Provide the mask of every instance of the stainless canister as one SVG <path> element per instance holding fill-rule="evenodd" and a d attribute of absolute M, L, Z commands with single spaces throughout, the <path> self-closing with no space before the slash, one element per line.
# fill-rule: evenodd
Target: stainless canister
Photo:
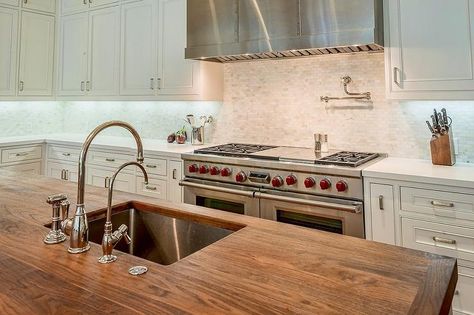
<path fill-rule="evenodd" d="M 199 126 L 201 127 L 192 127 L 191 140 L 192 145 L 200 145 L 204 144 L 204 126 Z"/>

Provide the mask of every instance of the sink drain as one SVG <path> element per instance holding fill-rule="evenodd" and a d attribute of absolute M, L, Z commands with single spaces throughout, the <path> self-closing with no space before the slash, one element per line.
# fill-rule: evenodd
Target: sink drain
<path fill-rule="evenodd" d="M 128 272 L 129 272 L 129 274 L 136 276 L 141 275 L 147 272 L 148 270 L 149 269 L 145 266 L 134 266 L 130 268 Z"/>

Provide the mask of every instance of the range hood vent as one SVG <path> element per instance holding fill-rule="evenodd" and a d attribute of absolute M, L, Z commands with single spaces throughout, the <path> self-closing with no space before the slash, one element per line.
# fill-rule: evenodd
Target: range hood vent
<path fill-rule="evenodd" d="M 187 39 L 186 58 L 218 62 L 235 62 L 253 60 L 291 58 L 344 53 L 379 52 L 383 51 L 383 1 L 379 0 L 187 0 Z"/>

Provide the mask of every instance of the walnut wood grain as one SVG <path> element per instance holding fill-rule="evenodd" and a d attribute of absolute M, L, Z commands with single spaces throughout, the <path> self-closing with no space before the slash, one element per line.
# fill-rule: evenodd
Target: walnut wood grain
<path fill-rule="evenodd" d="M 35 176 L 25 179 L 0 170 L 0 314 L 98 313 L 149 314 L 423 314 L 448 314 L 457 280 L 457 267 L 455 259 L 349 237 L 306 229 L 279 223 L 188 205 L 179 205 L 130 194 L 117 192 L 114 196 L 114 204 L 146 210 L 158 211 L 163 214 L 193 220 L 234 230 L 233 234 L 169 266 L 163 266 L 117 251 L 118 261 L 106 266 L 96 262 L 102 251 L 99 245 L 91 244 L 91 250 L 85 254 L 73 255 L 67 253 L 67 243 L 47 246 L 41 241 L 48 230 L 44 225 L 50 221 L 51 209 L 45 201 L 47 195 L 60 192 L 68 193 L 71 201 L 75 200 L 76 184 Z M 86 187 L 86 209 L 90 215 L 100 215 L 106 204 L 106 189 Z M 129 276 L 127 269 L 134 265 L 145 265 L 149 267 L 148 273 L 140 277 Z"/>

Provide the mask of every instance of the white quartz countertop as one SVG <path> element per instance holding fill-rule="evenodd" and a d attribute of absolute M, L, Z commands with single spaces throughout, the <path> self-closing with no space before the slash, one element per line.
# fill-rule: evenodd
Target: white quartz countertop
<path fill-rule="evenodd" d="M 87 136 L 83 134 L 66 134 L 62 133 L 60 134 L 38 135 L 28 136 L 8 137 L 0 138 L 0 146 L 22 145 L 29 144 L 45 143 L 61 145 L 74 145 L 81 146 Z M 190 143 L 182 144 L 169 144 L 166 140 L 142 139 L 142 141 L 145 153 L 163 155 L 174 157 L 181 157 L 181 154 L 191 152 L 196 149 L 212 146 L 214 144 L 209 144 L 198 146 L 191 145 Z M 97 136 L 90 147 L 97 148 L 103 148 L 136 152 L 136 143 L 132 136 L 128 137 L 106 136 Z"/>
<path fill-rule="evenodd" d="M 433 165 L 430 160 L 425 160 L 401 158 L 387 158 L 369 166 L 363 170 L 363 176 L 367 177 L 406 181 L 412 181 L 461 187 L 474 188 L 474 164 L 464 163 L 458 163 L 453 166 L 443 166 Z"/>

